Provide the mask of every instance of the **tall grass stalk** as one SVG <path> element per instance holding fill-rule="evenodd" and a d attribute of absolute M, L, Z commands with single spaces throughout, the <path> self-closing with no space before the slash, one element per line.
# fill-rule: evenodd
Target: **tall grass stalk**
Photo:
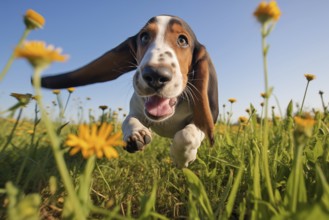
<path fill-rule="evenodd" d="M 273 191 L 270 174 L 269 169 L 269 159 L 268 155 L 269 137 L 268 113 L 268 103 L 270 95 L 270 91 L 268 83 L 268 70 L 267 57 L 269 46 L 266 42 L 266 38 L 270 32 L 271 28 L 269 29 L 266 23 L 263 23 L 262 26 L 261 30 L 262 42 L 262 48 L 263 62 L 264 74 L 265 92 L 266 94 L 264 106 L 264 124 L 262 136 L 262 141 L 263 143 L 261 155 L 262 155 L 262 160 L 265 180 L 268 193 L 270 200 L 270 201 L 273 205 L 275 202 Z"/>
<path fill-rule="evenodd" d="M 10 68 L 12 64 L 15 59 L 15 55 L 14 51 L 13 51 L 10 57 L 5 66 L 1 72 L 0 75 L 0 82 L 1 82 Z M 25 31 L 24 31 L 22 36 L 16 46 L 19 47 L 27 37 L 31 30 L 32 29 L 26 28 Z"/>
<path fill-rule="evenodd" d="M 54 127 L 52 123 L 49 119 L 45 110 L 42 103 L 41 82 L 41 73 L 44 68 L 40 67 L 36 67 L 34 70 L 33 81 L 34 85 L 35 93 L 40 110 L 41 114 L 42 121 L 43 121 L 50 139 L 53 152 L 57 166 L 65 187 L 68 193 L 68 198 L 73 208 L 76 218 L 81 220 L 85 219 L 84 212 L 81 206 L 81 204 L 77 195 L 72 181 L 69 173 L 64 159 L 63 154 L 60 148 L 60 143 L 59 139 L 56 134 Z"/>

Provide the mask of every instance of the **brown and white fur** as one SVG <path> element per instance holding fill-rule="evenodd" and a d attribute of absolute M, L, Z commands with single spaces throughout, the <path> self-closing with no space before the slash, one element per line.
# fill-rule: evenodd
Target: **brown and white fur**
<path fill-rule="evenodd" d="M 173 142 L 170 148 L 170 153 L 173 161 L 177 167 L 187 167 L 189 163 L 196 159 L 197 150 L 206 135 L 212 145 L 214 141 L 213 130 L 218 114 L 218 99 L 217 76 L 211 60 L 204 46 L 198 42 L 193 32 L 186 22 L 175 16 L 162 15 L 151 18 L 147 23 L 136 35 L 129 38 L 119 45 L 92 62 L 81 68 L 74 71 L 58 75 L 43 77 L 42 86 L 48 88 L 66 88 L 113 80 L 123 74 L 136 69 L 133 79 L 134 93 L 130 101 L 130 111 L 123 123 L 122 127 L 124 139 L 127 143 L 126 150 L 132 152 L 143 150 L 145 145 L 149 144 L 152 136 L 150 129 L 165 137 L 173 138 Z"/>

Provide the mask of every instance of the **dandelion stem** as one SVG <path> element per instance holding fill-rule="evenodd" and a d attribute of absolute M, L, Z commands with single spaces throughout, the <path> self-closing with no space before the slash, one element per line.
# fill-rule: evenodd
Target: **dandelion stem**
<path fill-rule="evenodd" d="M 306 96 L 309 84 L 310 81 L 308 79 L 306 86 L 306 87 L 303 98 L 299 113 L 298 115 L 301 115 L 303 108 L 304 103 Z"/>
<path fill-rule="evenodd" d="M 74 186 L 65 163 L 63 155 L 60 148 L 60 142 L 57 136 L 53 125 L 49 119 L 45 110 L 42 103 L 41 84 L 41 80 L 40 76 L 42 71 L 44 68 L 40 67 L 36 67 L 34 72 L 33 79 L 34 87 L 36 96 L 38 97 L 37 102 L 38 102 L 41 114 L 41 117 L 46 127 L 50 140 L 57 166 L 63 181 L 65 187 L 68 193 L 68 197 L 75 213 L 76 219 L 85 219 L 84 212 L 82 209 L 81 204 L 79 200 L 75 191 Z"/>
<path fill-rule="evenodd" d="M 65 104 L 63 111 L 63 117 L 64 115 L 64 114 L 68 105 L 71 95 L 71 93 L 69 93 L 68 97 Z"/>
<path fill-rule="evenodd" d="M 263 135 L 262 133 L 263 138 L 262 159 L 264 174 L 266 185 L 266 186 L 270 200 L 270 201 L 273 205 L 275 203 L 273 191 L 271 181 L 269 169 L 268 147 L 269 143 L 268 142 L 269 134 L 268 136 L 269 131 L 268 124 L 268 101 L 270 96 L 269 92 L 270 94 L 268 83 L 268 75 L 267 58 L 267 54 L 269 46 L 267 45 L 266 41 L 266 37 L 268 34 L 267 27 L 266 23 L 262 23 L 262 41 L 263 63 L 264 72 L 265 86 L 265 92 L 266 94 L 264 106 L 264 122 Z"/>
<path fill-rule="evenodd" d="M 2 150 L 1 151 L 1 155 L 9 145 L 10 144 L 12 139 L 14 135 L 14 133 L 16 129 L 22 114 L 23 108 L 21 107 L 19 111 L 19 113 L 16 119 L 16 121 L 12 130 L 10 134 L 7 139 L 7 141 L 4 146 Z"/>
<path fill-rule="evenodd" d="M 14 51 L 13 51 L 10 57 L 5 66 L 0 74 L 0 82 L 2 81 L 12 64 L 15 58 L 15 55 Z M 27 28 L 26 27 L 25 31 L 24 31 L 22 36 L 17 44 L 17 48 L 18 47 L 21 45 L 28 35 L 30 33 L 31 29 Z"/>

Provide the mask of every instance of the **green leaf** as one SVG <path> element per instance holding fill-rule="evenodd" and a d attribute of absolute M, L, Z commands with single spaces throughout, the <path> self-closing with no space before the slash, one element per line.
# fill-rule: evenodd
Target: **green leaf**
<path fill-rule="evenodd" d="M 319 177 L 321 181 L 321 184 L 323 189 L 323 193 L 322 198 L 321 200 L 324 206 L 326 207 L 328 213 L 329 211 L 329 185 L 326 179 L 324 174 L 319 165 L 316 165 L 316 168 L 317 174 Z"/>
<path fill-rule="evenodd" d="M 322 141 L 319 139 L 318 139 L 313 150 L 314 155 L 315 159 L 316 160 L 323 155 L 324 152 L 323 147 Z"/>
<path fill-rule="evenodd" d="M 304 177 L 303 171 L 302 160 L 302 154 L 303 148 L 300 146 L 298 146 L 297 154 L 294 160 L 294 163 L 293 168 L 289 176 L 287 184 L 287 189 L 285 197 L 285 205 L 289 207 L 289 211 L 293 213 L 297 210 L 303 207 L 304 207 L 307 202 L 307 194 Z"/>
<path fill-rule="evenodd" d="M 154 184 L 151 192 L 150 196 L 144 196 L 142 197 L 141 206 L 141 214 L 139 218 L 137 219 L 150 219 L 151 214 L 152 216 L 152 212 L 155 208 L 156 197 L 157 185 L 157 184 Z"/>
<path fill-rule="evenodd" d="M 239 187 L 239 186 L 241 182 L 244 171 L 244 166 L 242 163 L 241 165 L 238 172 L 237 177 L 236 175 L 235 180 L 232 189 L 230 193 L 226 207 L 227 218 L 228 217 L 229 219 L 231 215 L 233 210 L 234 204 Z"/>
<path fill-rule="evenodd" d="M 291 219 L 297 219 L 314 220 L 325 220 L 329 219 L 329 213 L 325 210 L 324 210 L 322 205 L 318 203 L 315 204 L 305 209 L 302 209 L 294 215 L 293 215 Z"/>
<path fill-rule="evenodd" d="M 38 220 L 39 218 L 39 208 L 41 203 L 41 199 L 39 194 L 33 194 L 25 195 L 10 182 L 8 182 L 7 184 L 6 182 L 6 187 L 7 195 L 9 202 L 7 210 L 8 216 L 8 220 Z"/>
<path fill-rule="evenodd" d="M 208 197 L 204 187 L 202 183 L 198 177 L 190 170 L 184 167 L 183 172 L 188 182 L 189 192 L 189 203 L 193 205 L 191 206 L 196 206 L 197 204 L 201 206 L 201 209 L 205 215 L 206 216 L 202 215 L 200 216 L 207 219 L 214 219 L 214 214 Z M 188 211 L 194 211 L 195 213 L 195 210 L 188 209 L 190 210 Z M 193 203 L 196 202 L 198 203 Z M 201 215 L 196 215 L 199 216 Z"/>
<path fill-rule="evenodd" d="M 288 117 L 292 117 L 293 115 L 293 101 L 291 100 L 288 105 L 286 113 L 287 118 Z"/>
<path fill-rule="evenodd" d="M 222 214 L 220 215 L 223 215 L 225 206 L 225 203 L 229 195 L 229 193 L 232 187 L 233 183 L 233 177 L 234 177 L 233 173 L 233 169 L 231 169 L 230 172 L 229 178 L 222 194 L 220 198 L 219 209 L 218 207 L 218 212 Z"/>

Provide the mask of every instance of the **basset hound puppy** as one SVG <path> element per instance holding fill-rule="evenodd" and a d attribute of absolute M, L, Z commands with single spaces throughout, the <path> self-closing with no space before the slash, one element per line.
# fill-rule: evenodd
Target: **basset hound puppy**
<path fill-rule="evenodd" d="M 134 93 L 130 101 L 130 111 L 123 123 L 122 127 L 124 139 L 127 143 L 126 150 L 132 152 L 143 150 L 145 145 L 149 144 L 151 140 L 151 129 L 161 136 L 174 139 L 170 148 L 170 154 L 175 165 L 180 168 L 187 166 L 196 159 L 197 150 L 206 135 L 210 142 L 214 144 L 214 125 L 218 116 L 218 97 L 217 76 L 212 62 L 204 46 L 198 42 L 195 35 L 187 23 L 175 16 L 162 15 L 151 18 L 140 31 L 103 55 L 85 66 L 74 71 L 58 75 L 42 77 L 42 87 L 54 89 L 73 87 L 112 80 L 132 70 L 136 70 L 133 79 Z"/>

